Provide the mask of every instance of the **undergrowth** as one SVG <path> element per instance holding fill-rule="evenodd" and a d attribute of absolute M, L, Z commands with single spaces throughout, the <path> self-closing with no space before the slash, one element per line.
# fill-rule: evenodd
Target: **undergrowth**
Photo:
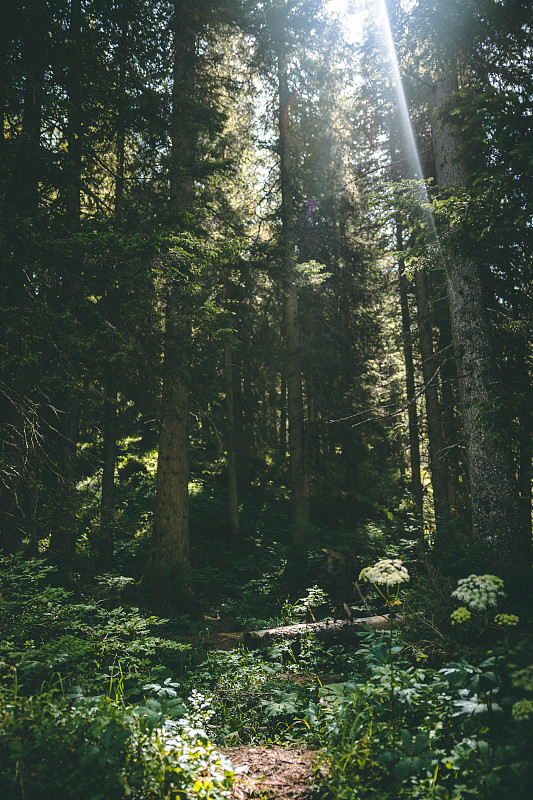
<path fill-rule="evenodd" d="M 181 617 L 161 618 L 122 601 L 121 592 L 133 579 L 117 575 L 100 576 L 85 592 L 73 593 L 57 585 L 55 570 L 40 559 L 0 558 L 0 795 L 8 800 L 61 797 L 85 800 L 140 798 L 210 797 L 214 800 L 228 796 L 233 778 L 232 766 L 220 752 L 226 745 L 280 745 L 320 749 L 325 770 L 321 791 L 333 800 L 370 799 L 496 800 L 526 798 L 533 781 L 533 639 L 513 609 L 496 607 L 505 600 L 504 586 L 493 576 L 473 576 L 453 584 L 434 575 L 407 583 L 405 566 L 389 557 L 360 575 L 360 595 L 352 609 L 401 615 L 401 625 L 386 633 L 366 629 L 352 645 L 324 646 L 310 635 L 251 652 L 242 646 L 230 652 L 205 650 L 203 635 L 184 644 L 177 635 L 195 629 Z M 242 596 L 226 599 L 226 609 L 248 611 L 239 618 L 243 629 L 258 621 L 263 598 L 269 599 L 267 623 L 277 625 L 336 615 L 334 598 L 316 582 L 295 598 L 280 594 L 279 565 L 270 553 L 273 562 L 263 577 L 250 579 Z"/>

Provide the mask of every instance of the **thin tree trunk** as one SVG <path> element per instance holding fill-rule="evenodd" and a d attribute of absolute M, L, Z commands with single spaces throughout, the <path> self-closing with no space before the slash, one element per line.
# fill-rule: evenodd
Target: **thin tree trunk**
<path fill-rule="evenodd" d="M 236 469 L 239 495 L 244 494 L 249 490 L 249 479 L 248 456 L 245 434 L 244 413 L 244 404 L 242 382 L 242 359 L 238 349 L 232 353 L 233 361 L 233 390 L 235 425 L 236 465 Z"/>
<path fill-rule="evenodd" d="M 235 419 L 234 397 L 233 388 L 234 383 L 233 376 L 233 366 L 231 342 L 226 341 L 224 350 L 226 398 L 226 436 L 229 509 L 231 532 L 233 537 L 238 537 L 240 530 L 238 495 L 237 466 Z"/>
<path fill-rule="evenodd" d="M 530 543 L 524 532 L 523 517 L 521 513 L 510 445 L 503 431 L 495 429 L 483 416 L 483 412 L 490 414 L 495 407 L 501 389 L 498 384 L 490 325 L 483 297 L 483 285 L 480 270 L 473 254 L 467 252 L 461 257 L 454 255 L 446 263 L 447 288 L 450 306 L 454 350 L 457 361 L 465 440 L 472 495 L 472 524 L 473 540 L 478 549 L 480 563 L 489 569 L 502 572 L 526 571 L 530 564 Z M 457 89 L 456 73 L 450 69 L 435 84 L 433 131 L 437 180 L 440 186 L 459 189 L 466 184 L 465 169 L 456 150 L 461 142 L 460 129 L 451 117 L 446 115 L 446 106 Z"/>
<path fill-rule="evenodd" d="M 165 348 L 164 352 L 161 421 L 158 458 L 156 496 L 149 568 L 150 580 L 163 596 L 172 596 L 179 600 L 188 600 L 192 593 L 192 582 L 190 564 L 189 521 L 188 496 L 189 466 L 188 450 L 189 446 L 189 348 L 183 346 L 191 337 L 190 324 L 183 318 L 181 300 L 176 289 L 172 289 L 167 301 L 165 320 Z"/>
<path fill-rule="evenodd" d="M 83 136 L 82 121 L 83 112 L 80 81 L 82 9 L 80 0 L 71 0 L 71 9 L 69 31 L 69 51 L 68 84 L 69 105 L 67 135 L 67 154 L 66 169 L 67 173 L 66 188 L 66 205 L 67 217 L 71 229 L 75 230 L 79 227 L 81 212 L 82 137 Z"/>
<path fill-rule="evenodd" d="M 285 462 L 287 451 L 287 402 L 286 379 L 285 372 L 282 372 L 280 379 L 280 417 L 279 440 L 279 454 L 281 464 Z"/>
<path fill-rule="evenodd" d="M 305 548 L 311 542 L 309 487 L 305 448 L 305 430 L 301 362 L 299 336 L 298 293 L 295 270 L 293 190 L 289 146 L 286 127 L 289 104 L 288 75 L 284 41 L 280 41 L 278 53 L 279 139 L 281 198 L 282 246 L 282 263 L 285 280 L 284 305 L 284 327 L 286 351 L 290 470 L 292 510 L 292 532 L 291 543 L 295 549 Z"/>
<path fill-rule="evenodd" d="M 100 529 L 98 543 L 98 560 L 104 568 L 109 569 L 113 564 L 114 541 L 114 502 L 117 420 L 117 403 L 118 377 L 116 364 L 110 360 L 107 365 L 107 371 L 105 389 L 103 436 L 101 503 L 100 508 Z"/>
<path fill-rule="evenodd" d="M 77 523 L 75 511 L 76 471 L 76 457 L 79 432 L 79 405 L 73 385 L 77 378 L 78 372 L 76 364 L 71 364 L 72 373 L 64 378 L 70 385 L 55 398 L 56 405 L 51 411 L 51 434 L 49 438 L 54 440 L 50 477 L 49 490 L 54 499 L 53 525 L 50 539 L 49 556 L 62 567 L 68 567 L 74 561 L 77 537 Z"/>
<path fill-rule="evenodd" d="M 402 326 L 402 343 L 406 377 L 406 389 L 408 408 L 408 419 L 411 477 L 411 490 L 416 514 L 420 527 L 420 536 L 423 537 L 423 490 L 421 478 L 419 429 L 416 402 L 415 378 L 411 329 L 411 318 L 409 308 L 407 284 L 405 273 L 405 260 L 403 254 L 403 240 L 401 224 L 396 222 L 396 238 L 398 257 L 399 288 Z"/>
<path fill-rule="evenodd" d="M 521 511 L 523 518 L 524 534 L 530 541 L 532 529 L 532 512 L 533 448 L 533 440 L 531 401 L 531 391 L 528 392 L 530 402 L 525 402 L 519 413 L 519 466 L 518 477 Z M 519 344 L 517 356 L 517 364 L 518 382 L 520 386 L 529 386 L 529 376 L 526 361 L 526 343 L 523 339 Z"/>
<path fill-rule="evenodd" d="M 441 408 L 444 438 L 446 445 L 446 455 L 448 482 L 448 503 L 452 514 L 458 511 L 461 465 L 460 453 L 461 437 L 456 411 L 457 401 L 456 390 L 458 378 L 451 336 L 448 301 L 445 297 L 440 318 L 437 322 L 439 329 L 439 347 L 442 357 L 440 376 L 441 397 L 442 399 Z M 463 486 L 467 484 L 466 476 L 463 476 Z"/>
<path fill-rule="evenodd" d="M 123 20 L 121 30 L 121 35 L 119 45 L 119 58 L 117 124 L 115 149 L 116 153 L 116 166 L 114 212 L 116 220 L 120 220 L 123 212 L 125 179 L 125 155 L 126 133 L 126 115 L 127 111 L 126 96 L 126 57 L 127 35 L 127 23 Z"/>
<path fill-rule="evenodd" d="M 64 350 L 65 365 L 63 378 L 64 388 L 55 396 L 53 405 L 52 436 L 55 440 L 55 452 L 53 482 L 57 487 L 56 510 L 49 548 L 49 555 L 64 567 L 71 564 L 75 556 L 77 533 L 77 521 L 75 511 L 75 497 L 77 477 L 76 460 L 79 426 L 80 404 L 77 383 L 81 374 L 76 345 L 77 334 L 77 322 L 74 316 L 73 328 L 70 332 L 71 340 L 66 343 Z M 67 159 L 65 169 L 65 206 L 67 225 L 72 235 L 80 229 L 81 205 L 82 137 L 81 52 L 82 14 L 81 0 L 72 0 L 70 9 L 69 42 L 68 98 L 69 106 L 67 132 Z M 80 265 L 71 257 L 64 263 L 63 290 L 63 303 L 74 313 L 81 294 L 81 288 L 79 276 Z"/>
<path fill-rule="evenodd" d="M 287 386 L 288 400 L 289 444 L 292 508 L 293 521 L 292 536 L 292 544 L 298 548 L 310 545 L 310 522 L 309 489 L 306 460 L 302 381 L 299 351 L 298 298 L 295 279 L 291 278 L 286 294 L 285 313 L 285 331 L 288 354 Z"/>
<path fill-rule="evenodd" d="M 359 480 L 358 460 L 356 452 L 354 431 L 347 425 L 341 423 L 340 434 L 341 447 L 345 468 L 347 490 L 353 502 L 356 502 L 360 491 Z"/>
<path fill-rule="evenodd" d="M 106 568 L 110 568 L 113 562 L 114 546 L 114 509 L 117 415 L 118 371 L 114 352 L 108 359 L 106 368 L 104 412 L 101 501 L 100 512 L 100 530 L 98 544 L 98 560 Z M 118 113 L 116 139 L 116 155 L 117 165 L 115 181 L 114 217 L 117 222 L 121 219 L 123 207 L 126 119 L 125 70 L 125 54 L 127 30 L 126 22 L 122 22 L 120 43 L 119 44 Z"/>
<path fill-rule="evenodd" d="M 423 373 L 429 448 L 430 467 L 432 480 L 433 498 L 438 547 L 442 548 L 447 538 L 449 510 L 448 499 L 448 478 L 438 392 L 438 383 L 437 366 L 433 348 L 433 334 L 431 329 L 427 277 L 424 271 L 417 269 L 415 273 L 415 285 L 418 311 L 417 317 Z"/>
<path fill-rule="evenodd" d="M 164 597 L 173 602 L 189 603 L 192 598 L 192 582 L 190 558 L 188 489 L 189 471 L 189 386 L 192 330 L 186 296 L 180 288 L 177 278 L 173 277 L 166 304 L 161 423 L 158 458 L 156 497 L 151 548 L 148 570 L 150 583 Z M 184 215 L 191 210 L 194 190 L 191 178 L 187 175 L 193 152 L 191 133 L 184 130 L 180 113 L 183 99 L 194 91 L 196 36 L 187 14 L 187 3 L 183 0 L 174 0 L 172 26 L 173 38 L 173 73 L 171 134 L 170 211 L 175 223 L 183 222 Z"/>
<path fill-rule="evenodd" d="M 27 44 L 27 49 L 32 51 L 27 53 L 29 68 L 25 78 L 22 131 L 22 138 L 23 142 L 18 191 L 21 201 L 21 211 L 26 214 L 35 215 L 38 209 L 39 197 L 38 189 L 40 172 L 40 155 L 42 102 L 44 75 L 44 64 L 42 58 L 38 56 L 40 48 L 35 40 L 40 31 L 35 32 L 35 20 L 28 27 L 33 34 Z"/>

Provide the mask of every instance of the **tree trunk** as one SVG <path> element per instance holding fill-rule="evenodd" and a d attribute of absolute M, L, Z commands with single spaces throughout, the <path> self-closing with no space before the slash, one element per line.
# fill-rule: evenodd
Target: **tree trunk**
<path fill-rule="evenodd" d="M 118 373 L 114 352 L 108 359 L 106 370 L 105 387 L 103 441 L 103 461 L 100 518 L 100 532 L 98 544 L 98 558 L 101 565 L 108 570 L 112 566 L 114 549 L 114 506 L 117 418 Z M 127 24 L 123 20 L 121 28 L 121 35 L 119 43 L 119 61 L 116 141 L 115 145 L 116 163 L 114 213 L 115 221 L 119 222 L 122 216 L 123 206 L 126 122 L 126 93 L 125 89 Z"/>
<path fill-rule="evenodd" d="M 532 460 L 533 454 L 532 427 L 531 388 L 528 389 L 525 400 L 519 412 L 519 460 L 518 483 L 519 487 L 521 511 L 523 517 L 524 535 L 531 540 L 532 522 L 532 495 L 533 465 Z M 518 352 L 516 357 L 518 385 L 525 387 L 530 387 L 530 381 L 527 366 L 526 342 L 522 338 L 518 346 Z"/>
<path fill-rule="evenodd" d="M 115 142 L 116 165 L 114 211 L 115 218 L 120 221 L 123 213 L 125 178 L 125 157 L 127 104 L 126 103 L 126 59 L 127 37 L 127 22 L 123 20 L 119 45 L 119 57 L 118 92 L 117 115 L 116 144 Z"/>
<path fill-rule="evenodd" d="M 116 363 L 110 360 L 107 365 L 107 370 L 105 390 L 103 438 L 101 502 L 100 509 L 100 528 L 98 544 L 98 558 L 100 565 L 106 569 L 111 568 L 113 562 L 114 542 L 114 502 L 117 420 L 117 403 L 118 377 Z"/>
<path fill-rule="evenodd" d="M 177 289 L 172 287 L 167 302 L 165 321 L 165 339 L 161 420 L 161 429 L 159 443 L 156 493 L 149 570 L 150 581 L 163 597 L 170 597 L 187 602 L 192 594 L 192 582 L 190 564 L 189 522 L 188 497 L 189 465 L 188 451 L 189 447 L 189 348 L 183 346 L 191 337 L 190 325 L 180 313 L 181 304 Z"/>
<path fill-rule="evenodd" d="M 345 470 L 346 488 L 351 500 L 355 503 L 360 492 L 359 475 L 359 460 L 356 448 L 356 440 L 355 431 L 350 427 L 349 423 L 339 423 L 337 427 L 337 434 L 340 440 L 342 454 Z"/>
<path fill-rule="evenodd" d="M 82 123 L 83 112 L 80 82 L 81 62 L 81 41 L 82 13 L 81 0 L 71 0 L 71 7 L 69 31 L 68 99 L 69 103 L 67 134 L 66 187 L 66 207 L 67 217 L 71 229 L 75 230 L 79 227 L 81 211 L 82 138 L 83 134 Z"/>
<path fill-rule="evenodd" d="M 42 30 L 46 28 L 46 23 L 38 18 L 43 16 L 37 10 L 37 20 L 33 11 L 30 19 L 26 20 L 27 36 L 25 51 L 26 72 L 25 76 L 22 129 L 22 147 L 19 172 L 15 194 L 20 200 L 20 211 L 24 214 L 35 215 L 38 209 L 39 199 L 40 154 L 43 88 L 45 67 L 42 49 Z M 43 27 L 39 26 L 40 21 Z"/>
<path fill-rule="evenodd" d="M 161 419 L 157 473 L 157 482 L 150 558 L 148 568 L 149 581 L 162 597 L 172 602 L 190 603 L 192 596 L 192 583 L 190 557 L 188 491 L 189 471 L 189 386 L 192 330 L 190 320 L 190 310 L 177 276 L 173 274 L 169 288 L 165 316 L 165 333 Z M 188 19 L 186 0 L 174 0 L 172 26 L 173 38 L 173 74 L 171 131 L 170 210 L 174 224 L 182 223 L 193 205 L 194 187 L 189 174 L 193 151 L 192 133 L 184 128 L 180 110 L 185 98 L 194 94 L 196 51 L 196 33 Z M 183 265 L 175 264 L 177 274 Z"/>
<path fill-rule="evenodd" d="M 402 343 L 406 377 L 406 389 L 408 408 L 408 419 L 410 454 L 411 480 L 411 489 L 417 520 L 420 527 L 420 536 L 423 540 L 423 490 L 421 478 L 420 457 L 420 445 L 418 419 L 416 400 L 415 379 L 411 330 L 411 321 L 408 298 L 407 281 L 405 274 L 405 260 L 403 254 L 403 240 L 401 224 L 396 222 L 396 238 L 398 257 L 399 288 L 402 326 Z"/>
<path fill-rule="evenodd" d="M 56 396 L 54 408 L 50 412 L 50 432 L 48 440 L 53 442 L 52 447 L 51 469 L 49 468 L 48 490 L 54 504 L 49 550 L 49 557 L 63 568 L 68 568 L 74 560 L 77 540 L 77 522 L 75 508 L 77 443 L 79 435 L 79 406 L 76 389 L 73 385 L 78 375 L 77 364 L 71 362 L 72 374 L 63 376 L 67 384 L 64 390 Z"/>
<path fill-rule="evenodd" d="M 52 472 L 52 485 L 56 487 L 55 512 L 49 547 L 50 557 L 63 567 L 68 567 L 74 559 L 78 531 L 75 509 L 75 498 L 77 477 L 76 464 L 80 409 L 78 382 L 80 374 L 80 365 L 77 351 L 78 323 L 75 316 L 77 304 L 81 297 L 80 265 L 75 258 L 69 257 L 64 264 L 62 303 L 73 313 L 73 326 L 69 333 L 71 338 L 62 347 L 66 357 L 62 377 L 63 385 L 54 398 L 51 425 L 51 434 L 55 442 Z M 65 168 L 65 206 L 67 227 L 71 235 L 79 231 L 81 212 L 82 129 L 81 63 L 82 13 L 81 0 L 72 0 L 70 10 L 69 39 L 69 63 L 67 80 L 68 98 L 67 157 Z"/>
<path fill-rule="evenodd" d="M 226 397 L 226 435 L 229 512 L 231 531 L 233 537 L 238 537 L 240 530 L 238 499 L 237 462 L 234 399 L 233 384 L 233 364 L 231 343 L 227 341 L 224 348 Z"/>
<path fill-rule="evenodd" d="M 249 464 L 248 452 L 246 442 L 244 417 L 245 419 L 242 379 L 242 357 L 237 350 L 232 353 L 233 361 L 233 390 L 235 425 L 236 469 L 239 495 L 248 493 L 249 488 Z"/>
<path fill-rule="evenodd" d="M 275 628 L 248 632 L 244 637 L 245 646 L 252 647 L 270 646 L 278 642 L 300 640 L 302 636 L 311 634 L 319 641 L 323 642 L 329 646 L 336 644 L 355 644 L 358 640 L 358 634 L 365 631 L 369 627 L 374 630 L 390 630 L 390 621 L 388 615 L 384 615 L 358 619 L 338 621 L 328 621 L 306 624 L 296 624 Z"/>
<path fill-rule="evenodd" d="M 457 513 L 458 509 L 460 490 L 461 458 L 460 456 L 461 438 L 459 423 L 456 412 L 457 402 L 457 394 L 456 390 L 458 379 L 451 335 L 448 299 L 444 298 L 440 318 L 437 322 L 439 329 L 439 349 L 442 354 L 440 377 L 441 395 L 442 400 L 441 407 L 444 437 L 446 445 L 446 453 L 448 484 L 448 501 L 451 514 Z M 467 483 L 467 477 L 463 475 L 463 488 Z"/>
<path fill-rule="evenodd" d="M 288 72 L 284 41 L 280 41 L 278 50 L 279 148 L 280 159 L 282 264 L 285 282 L 284 303 L 284 328 L 286 351 L 290 471 L 292 511 L 292 529 L 291 544 L 296 549 L 303 549 L 311 544 L 309 489 L 305 448 L 305 430 L 301 362 L 299 338 L 298 295 L 295 268 L 293 192 L 289 145 L 287 133 L 287 116 L 289 107 Z"/>
<path fill-rule="evenodd" d="M 489 420 L 501 390 L 498 384 L 490 327 L 483 295 L 481 272 L 473 254 L 467 251 L 461 256 L 454 254 L 447 260 L 446 271 L 454 350 L 457 361 L 465 440 L 472 495 L 472 524 L 473 540 L 478 549 L 480 566 L 501 573 L 528 570 L 530 563 L 530 543 L 524 532 L 523 517 L 521 513 L 510 445 L 503 431 L 495 429 Z M 465 169 L 456 150 L 461 142 L 460 129 L 444 108 L 457 89 L 456 73 L 452 70 L 437 81 L 434 92 L 433 136 L 437 179 L 440 186 L 459 189 L 466 184 Z"/>
<path fill-rule="evenodd" d="M 441 549 L 445 544 L 449 527 L 448 482 L 447 465 L 445 459 L 445 446 L 443 437 L 438 389 L 438 381 L 437 366 L 433 348 L 433 336 L 430 318 L 427 275 L 423 270 L 416 269 L 415 274 L 415 285 L 418 311 L 417 315 L 424 384 L 430 462 L 437 541 L 437 547 Z"/>
<path fill-rule="evenodd" d="M 280 379 L 280 417 L 279 440 L 279 456 L 281 464 L 285 463 L 287 451 L 287 402 L 286 379 L 285 373 L 283 372 Z"/>

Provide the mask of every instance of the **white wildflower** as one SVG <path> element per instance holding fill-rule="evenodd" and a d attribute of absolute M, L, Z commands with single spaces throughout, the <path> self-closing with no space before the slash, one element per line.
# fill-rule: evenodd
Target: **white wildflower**
<path fill-rule="evenodd" d="M 452 592 L 452 596 L 466 604 L 470 609 L 481 612 L 486 610 L 489 606 L 493 607 L 497 606 L 498 599 L 505 596 L 503 580 L 496 576 L 488 574 L 482 575 L 476 575 L 472 574 L 466 578 L 460 579 L 456 590 Z"/>
<path fill-rule="evenodd" d="M 407 582 L 411 579 L 408 572 L 400 559 L 385 559 L 379 561 L 373 566 L 364 568 L 359 575 L 360 580 L 371 582 L 375 584 L 395 585 Z"/>

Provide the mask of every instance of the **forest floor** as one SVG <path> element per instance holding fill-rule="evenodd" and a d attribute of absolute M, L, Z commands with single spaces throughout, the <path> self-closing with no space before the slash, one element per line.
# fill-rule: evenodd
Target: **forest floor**
<path fill-rule="evenodd" d="M 295 746 L 289 748 L 277 745 L 263 746 L 243 745 L 222 748 L 218 749 L 231 760 L 236 775 L 230 797 L 234 800 L 310 800 L 317 795 L 320 782 L 326 773 L 324 765 L 320 763 L 320 756 L 317 751 Z M 201 644 L 207 650 L 229 651 L 237 649 L 242 643 L 244 633 L 226 629 L 238 626 L 221 620 L 212 620 L 210 633 L 201 639 Z M 309 676 L 289 673 L 278 677 L 298 683 L 304 683 L 310 680 Z M 198 644 L 200 637 L 179 637 L 183 643 Z"/>
<path fill-rule="evenodd" d="M 317 752 L 303 749 L 290 750 L 279 746 L 265 747 L 243 746 L 226 748 L 221 751 L 232 760 L 235 771 L 235 779 L 231 797 L 237 800 L 251 800 L 256 797 L 265 800 L 310 800 L 318 789 L 317 780 L 320 771 Z"/>

